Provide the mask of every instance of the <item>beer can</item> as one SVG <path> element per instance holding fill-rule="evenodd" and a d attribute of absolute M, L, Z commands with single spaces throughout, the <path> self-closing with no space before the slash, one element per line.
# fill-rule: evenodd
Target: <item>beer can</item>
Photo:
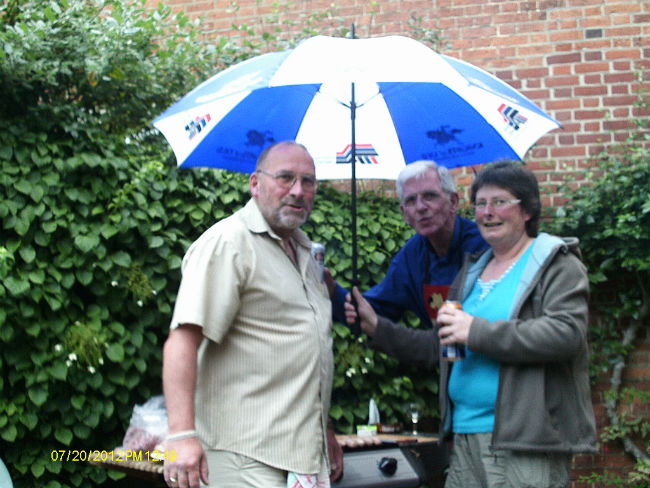
<path fill-rule="evenodd" d="M 316 242 L 312 242 L 311 247 L 311 252 L 319 267 L 319 273 L 320 281 L 323 281 L 324 277 L 324 264 L 325 248 L 324 244 Z"/>
<path fill-rule="evenodd" d="M 449 345 L 442 345 L 442 354 L 443 358 L 447 361 L 452 362 L 464 359 L 466 356 L 465 346 L 462 344 L 453 344 Z M 460 302 L 451 300 L 446 300 L 443 304 L 457 309 L 462 310 L 462 305 Z"/>

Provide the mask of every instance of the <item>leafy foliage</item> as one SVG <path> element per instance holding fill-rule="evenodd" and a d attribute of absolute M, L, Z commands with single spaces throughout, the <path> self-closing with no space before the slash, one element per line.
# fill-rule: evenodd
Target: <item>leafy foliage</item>
<path fill-rule="evenodd" d="M 650 246 L 650 182 L 648 116 L 636 119 L 637 127 L 626 142 L 606 149 L 591 163 L 586 175 L 591 184 L 574 188 L 570 180 L 560 192 L 571 197 L 567 205 L 557 209 L 555 218 L 551 224 L 551 231 L 563 235 L 574 235 L 580 238 L 583 260 L 589 271 L 592 293 L 590 307 L 596 322 L 592 330 L 592 340 L 598 345 L 593 363 L 594 373 L 607 370 L 614 358 L 625 351 L 620 348 L 622 333 L 631 321 L 639 321 L 647 325 L 650 302 L 649 298 L 650 268 L 649 252 Z M 647 96 L 640 98 L 639 103 L 647 109 Z"/>
<path fill-rule="evenodd" d="M 637 330 L 647 330 L 649 325 L 650 239 L 650 142 L 647 93 L 642 93 L 638 102 L 642 116 L 635 119 L 636 127 L 624 143 L 606 148 L 586 171 L 591 184 L 575 188 L 569 180 L 563 194 L 572 195 L 569 203 L 558 210 L 551 230 L 562 235 L 574 235 L 580 238 L 584 261 L 589 271 L 592 292 L 590 307 L 593 316 L 590 337 L 593 347 L 591 366 L 593 379 L 599 374 L 612 371 L 612 391 L 607 393 L 608 411 L 612 425 L 604 428 L 600 438 L 604 443 L 622 441 L 626 451 L 636 457 L 636 466 L 623 478 L 613 473 L 594 473 L 582 481 L 597 482 L 604 486 L 647 486 L 650 482 L 650 421 L 647 408 L 633 408 L 647 403 L 649 392 L 635 387 L 618 390 L 623 362 L 634 345 L 633 338 Z M 636 447 L 637 442 L 645 445 L 644 450 Z"/>
<path fill-rule="evenodd" d="M 161 351 L 179 282 L 181 258 L 189 245 L 203 230 L 243 205 L 250 196 L 245 175 L 209 170 L 179 171 L 164 139 L 149 128 L 152 118 L 211 72 L 211 66 L 223 66 L 257 52 L 259 45 L 236 46 L 223 39 L 211 47 L 200 41 L 195 25 L 161 5 L 155 12 L 123 0 L 88 1 L 84 0 L 0 1 L 0 214 L 2 241 L 0 245 L 0 451 L 17 487 L 93 487 L 124 475 L 76 462 L 53 462 L 50 452 L 62 449 L 109 449 L 120 444 L 134 406 L 161 391 Z M 436 415 L 434 375 L 409 369 L 351 339 L 347 327 L 335 325 L 337 364 L 333 413 L 342 431 L 367 420 L 367 402 L 374 396 L 386 422 L 402 421 L 403 402 L 422 398 L 430 408 L 423 415 Z M 381 279 L 391 257 L 410 234 L 393 200 L 364 194 L 359 203 L 359 220 L 367 223 L 359 230 L 361 285 L 364 289 Z M 349 195 L 324 185 L 306 232 L 328 246 L 328 266 L 344 286 L 350 282 Z"/>

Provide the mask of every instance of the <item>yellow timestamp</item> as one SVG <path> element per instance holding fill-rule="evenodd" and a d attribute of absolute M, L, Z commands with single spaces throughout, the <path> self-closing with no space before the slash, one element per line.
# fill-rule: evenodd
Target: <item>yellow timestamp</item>
<path fill-rule="evenodd" d="M 51 450 L 51 460 L 55 462 L 65 462 L 69 461 L 74 462 L 123 462 L 146 461 L 163 461 L 167 460 L 172 461 L 176 460 L 176 451 L 160 451 L 156 450 L 150 451 L 128 450 L 71 450 L 61 449 L 61 450 Z"/>

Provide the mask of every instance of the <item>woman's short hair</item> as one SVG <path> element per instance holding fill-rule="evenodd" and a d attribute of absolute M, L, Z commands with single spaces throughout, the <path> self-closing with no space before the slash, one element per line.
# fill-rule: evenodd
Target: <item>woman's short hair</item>
<path fill-rule="evenodd" d="M 486 185 L 492 185 L 507 190 L 520 200 L 519 206 L 532 217 L 525 223 L 527 236 L 536 237 L 538 233 L 538 229 L 541 212 L 541 204 L 538 181 L 534 174 L 530 170 L 519 163 L 511 160 L 501 160 L 485 166 L 477 176 L 472 184 L 470 192 L 470 199 L 472 204 L 476 204 L 476 195 L 479 189 Z"/>
<path fill-rule="evenodd" d="M 437 165 L 434 161 L 426 160 L 419 160 L 406 165 L 399 174 L 396 183 L 396 189 L 401 203 L 403 196 L 403 188 L 405 183 L 409 180 L 416 178 L 421 178 L 429 171 L 436 171 L 440 180 L 441 186 L 444 191 L 449 194 L 456 193 L 456 186 L 453 178 L 446 167 Z"/>

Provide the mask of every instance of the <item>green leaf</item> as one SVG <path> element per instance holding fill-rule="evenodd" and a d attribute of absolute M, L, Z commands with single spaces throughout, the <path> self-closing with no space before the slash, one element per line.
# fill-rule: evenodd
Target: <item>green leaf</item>
<path fill-rule="evenodd" d="M 38 270 L 31 271 L 29 274 L 29 280 L 33 283 L 37 285 L 42 285 L 45 281 L 45 273 L 42 269 L 38 269 Z"/>
<path fill-rule="evenodd" d="M 99 236 L 90 234 L 92 235 L 79 235 L 74 238 L 74 244 L 80 251 L 84 252 L 88 252 L 94 248 L 99 244 Z"/>
<path fill-rule="evenodd" d="M 28 395 L 33 404 L 39 407 L 43 405 L 47 400 L 48 398 L 48 393 L 46 388 L 40 385 L 38 385 L 28 389 Z"/>
<path fill-rule="evenodd" d="M 3 284 L 14 297 L 17 297 L 29 290 L 30 286 L 28 281 L 23 279 L 18 279 L 14 277 L 10 276 L 5 279 Z"/>
<path fill-rule="evenodd" d="M 115 343 L 110 345 L 106 350 L 107 357 L 114 362 L 118 363 L 124 360 L 124 347 L 120 344 Z"/>
<path fill-rule="evenodd" d="M 75 424 L 73 427 L 73 431 L 75 435 L 78 439 L 83 439 L 83 440 L 87 439 L 91 436 L 92 432 L 91 428 L 85 425 L 79 424 Z"/>
<path fill-rule="evenodd" d="M 16 439 L 18 432 L 18 431 L 15 425 L 11 424 L 10 424 L 1 429 L 0 430 L 0 437 L 6 441 L 9 442 L 14 442 Z"/>
<path fill-rule="evenodd" d="M 120 252 L 115 253 L 112 257 L 113 262 L 118 265 L 124 267 L 129 267 L 131 264 L 131 258 L 128 253 L 127 253 L 123 251 L 118 251 Z"/>
<path fill-rule="evenodd" d="M 27 246 L 19 248 L 19 253 L 22 258 L 27 264 L 32 263 L 36 256 L 36 253 L 33 247 L 29 246 Z"/>
<path fill-rule="evenodd" d="M 86 416 L 84 420 L 84 424 L 89 427 L 94 428 L 98 426 L 100 418 L 98 413 L 93 410 Z"/>
<path fill-rule="evenodd" d="M 150 240 L 149 247 L 152 248 L 157 248 L 161 247 L 164 243 L 164 241 L 161 237 L 157 236 L 155 236 Z"/>
<path fill-rule="evenodd" d="M 73 395 L 71 398 L 71 404 L 75 409 L 80 410 L 82 409 L 85 403 L 85 397 L 82 395 Z"/>
<path fill-rule="evenodd" d="M 33 430 L 36 426 L 38 423 L 38 417 L 35 413 L 31 412 L 28 412 L 22 415 L 21 416 L 21 421 L 29 430 Z"/>
<path fill-rule="evenodd" d="M 14 188 L 18 191 L 26 195 L 30 194 L 32 190 L 32 185 L 29 181 L 25 180 L 20 180 L 14 184 Z"/>
<path fill-rule="evenodd" d="M 0 159 L 9 160 L 10 160 L 13 154 L 13 149 L 11 146 L 7 145 L 0 145 Z"/>
<path fill-rule="evenodd" d="M 73 434 L 71 430 L 65 427 L 57 427 L 54 432 L 55 438 L 64 445 L 69 446 L 73 439 Z"/>
<path fill-rule="evenodd" d="M 67 377 L 68 368 L 63 361 L 57 361 L 49 368 L 50 375 L 54 378 L 61 381 L 65 381 Z"/>
<path fill-rule="evenodd" d="M 92 281 L 93 277 L 93 272 L 87 269 L 79 269 L 75 274 L 78 280 L 81 284 L 85 286 L 89 285 Z"/>
<path fill-rule="evenodd" d="M 41 326 L 39 322 L 35 321 L 28 321 L 26 325 L 25 326 L 25 331 L 30 335 L 34 337 L 38 336 L 41 330 Z"/>

